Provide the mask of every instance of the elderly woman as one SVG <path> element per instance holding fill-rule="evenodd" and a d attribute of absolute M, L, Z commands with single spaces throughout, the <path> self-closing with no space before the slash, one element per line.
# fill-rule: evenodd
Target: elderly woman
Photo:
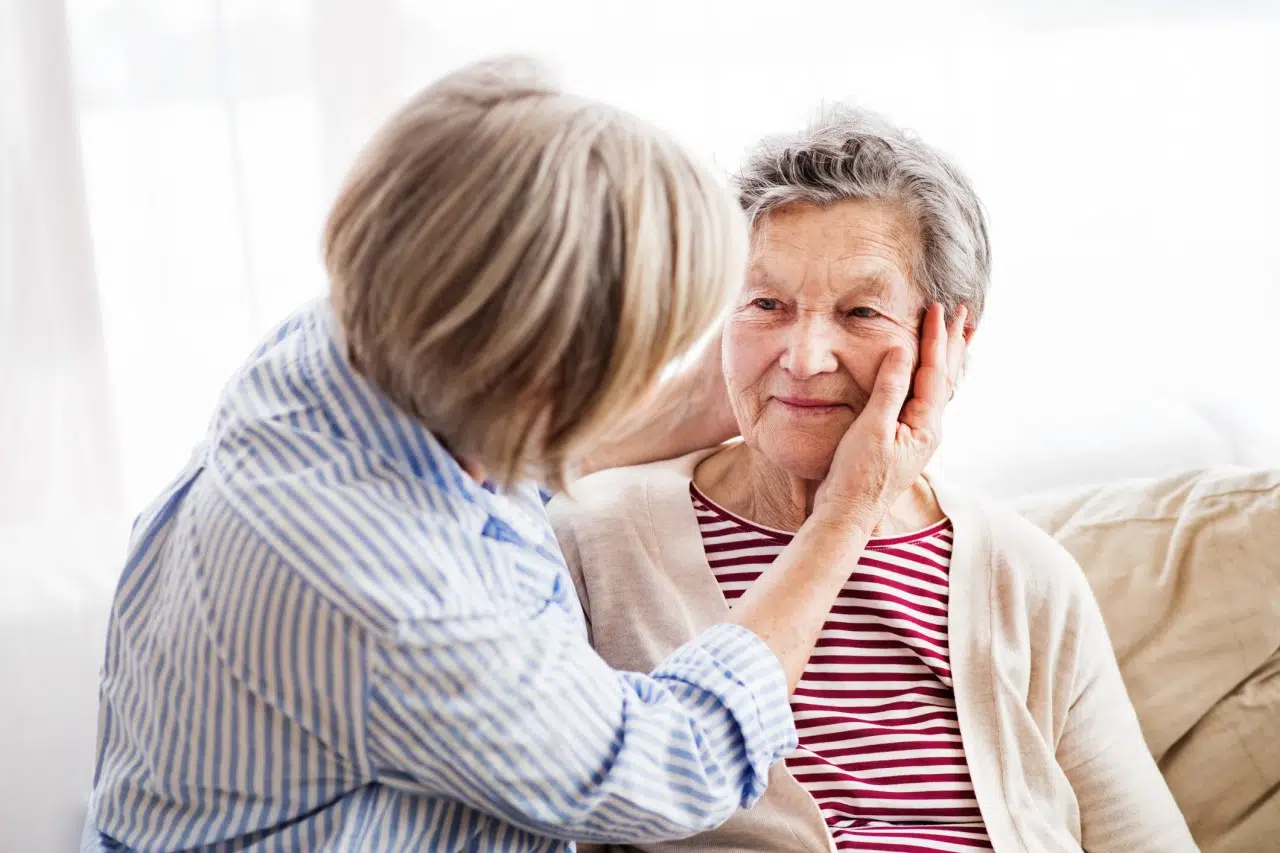
<path fill-rule="evenodd" d="M 923 475 L 893 504 L 839 594 L 791 701 L 800 746 L 773 769 L 767 795 L 719 829 L 681 842 L 644 846 L 653 851 L 937 851 L 1174 853 L 1196 847 L 1143 739 L 1096 604 L 1078 566 L 1052 540 L 1010 512 Z M 915 348 L 927 305 L 938 302 L 972 334 L 981 319 L 989 277 L 989 238 L 979 202 L 962 173 L 932 148 L 867 114 L 839 107 L 799 136 L 766 141 L 738 176 L 740 201 L 752 224 L 748 271 L 722 341 L 727 387 L 743 440 L 664 462 L 594 474 L 552 504 L 552 520 L 578 586 L 596 649 L 615 667 L 645 671 L 699 631 L 726 619 L 803 526 L 821 497 L 840 438 L 863 414 L 880 360 L 894 347 Z"/>

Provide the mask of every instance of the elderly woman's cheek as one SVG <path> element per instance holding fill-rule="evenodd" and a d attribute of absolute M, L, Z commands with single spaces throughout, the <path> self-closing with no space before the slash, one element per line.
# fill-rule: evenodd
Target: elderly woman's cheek
<path fill-rule="evenodd" d="M 870 330 L 864 329 L 846 336 L 841 355 L 847 369 L 857 384 L 869 391 L 873 385 L 880 364 L 887 353 L 894 347 L 907 345 L 907 341 L 889 330 Z"/>
<path fill-rule="evenodd" d="M 739 427 L 745 436 L 759 420 L 766 397 L 767 365 L 762 364 L 758 348 L 751 346 L 749 342 L 740 337 L 726 338 L 724 367 L 726 383 L 731 406 Z"/>
<path fill-rule="evenodd" d="M 776 330 L 767 328 L 759 324 L 740 323 L 729 329 L 726 339 L 726 368 L 732 375 L 731 386 L 736 385 L 742 388 L 764 384 L 770 368 L 780 358 L 780 349 Z"/>

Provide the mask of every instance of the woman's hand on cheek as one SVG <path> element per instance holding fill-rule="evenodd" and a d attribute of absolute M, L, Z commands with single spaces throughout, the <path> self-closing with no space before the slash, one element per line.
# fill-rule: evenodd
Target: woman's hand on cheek
<path fill-rule="evenodd" d="M 685 386 L 685 413 L 681 427 L 698 434 L 691 444 L 694 448 L 709 447 L 720 444 L 739 434 L 739 427 L 731 405 L 723 364 L 723 330 L 715 335 L 689 370 L 688 381 Z"/>
<path fill-rule="evenodd" d="M 926 314 L 920 345 L 919 366 L 912 377 L 912 354 L 905 347 L 890 348 L 880 364 L 869 401 L 840 441 L 827 475 L 816 494 L 812 519 L 815 523 L 871 531 L 906 488 L 918 478 L 939 444 L 941 418 L 963 360 L 965 309 L 959 309 L 948 330 L 941 305 L 933 305 Z"/>
<path fill-rule="evenodd" d="M 579 466 L 580 475 L 607 468 L 635 465 L 677 457 L 696 450 L 717 445 L 737 435 L 739 430 L 730 403 L 721 360 L 721 334 L 717 333 L 693 364 L 655 390 L 652 398 L 639 403 L 629 421 L 617 428 L 614 434 L 591 451 Z"/>

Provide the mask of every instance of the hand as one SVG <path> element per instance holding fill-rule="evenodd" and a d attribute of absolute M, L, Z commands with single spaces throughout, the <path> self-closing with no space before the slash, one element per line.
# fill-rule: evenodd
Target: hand
<path fill-rule="evenodd" d="M 880 365 L 870 400 L 840 441 L 828 473 L 815 496 L 813 518 L 816 523 L 858 528 L 869 534 L 903 491 L 916 481 L 939 443 L 941 415 L 949 399 L 963 361 L 966 344 L 965 330 L 966 310 L 961 306 L 947 329 L 941 305 L 933 304 L 926 313 L 921 338 L 919 366 L 912 379 L 910 354 L 899 347 L 888 352 Z"/>
<path fill-rule="evenodd" d="M 578 473 L 582 475 L 606 468 L 638 464 L 674 458 L 699 449 L 716 446 L 740 433 L 730 403 L 722 366 L 722 332 L 717 332 L 695 362 L 657 389 L 653 397 L 638 408 L 625 423 L 619 426 L 614 435 L 594 449 L 580 465 Z"/>
<path fill-rule="evenodd" d="M 723 369 L 722 352 L 723 329 L 713 337 L 695 362 L 673 382 L 670 391 L 680 411 L 672 425 L 674 432 L 688 436 L 682 443 L 691 450 L 716 446 L 739 435 L 739 427 L 732 409 Z"/>

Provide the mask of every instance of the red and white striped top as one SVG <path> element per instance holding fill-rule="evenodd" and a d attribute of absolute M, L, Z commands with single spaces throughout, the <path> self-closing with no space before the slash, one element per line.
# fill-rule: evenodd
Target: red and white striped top
<path fill-rule="evenodd" d="M 949 662 L 947 610 L 952 529 L 946 520 L 908 536 L 871 540 L 831 612 L 792 700 L 800 747 L 786 759 L 788 769 L 817 802 L 840 852 L 931 853 L 992 849 L 977 805 L 961 741 Z M 708 561 L 729 604 L 736 600 L 792 539 L 792 534 L 763 527 L 727 512 L 691 486 L 692 499 Z"/>

